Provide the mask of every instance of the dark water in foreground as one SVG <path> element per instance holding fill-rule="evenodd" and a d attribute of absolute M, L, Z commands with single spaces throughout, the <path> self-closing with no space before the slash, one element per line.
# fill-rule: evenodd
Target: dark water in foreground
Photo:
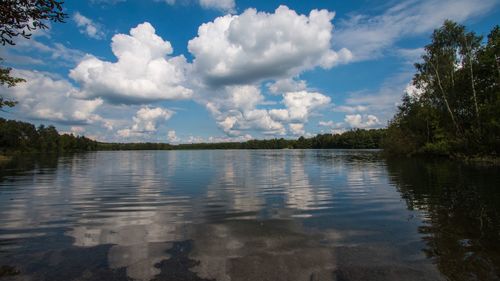
<path fill-rule="evenodd" d="M 300 150 L 267 151 L 214 151 L 100 152 L 58 157 L 44 157 L 20 159 L 0 167 L 0 280 L 246 280 L 500 280 L 500 169 L 468 166 L 444 161 L 402 160 L 382 160 L 376 151 Z"/>

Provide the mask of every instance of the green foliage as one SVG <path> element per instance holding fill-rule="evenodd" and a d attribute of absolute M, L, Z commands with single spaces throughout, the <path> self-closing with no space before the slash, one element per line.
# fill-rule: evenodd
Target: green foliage
<path fill-rule="evenodd" d="M 0 43 L 3 45 L 15 45 L 13 38 L 20 36 L 27 38 L 31 38 L 31 32 L 38 29 L 46 29 L 49 27 L 46 21 L 63 22 L 67 16 L 63 11 L 63 1 L 55 0 L 2 0 L 0 3 Z"/>
<path fill-rule="evenodd" d="M 11 68 L 6 68 L 0 67 L 0 85 L 5 85 L 8 87 L 12 87 L 16 85 L 17 83 L 24 82 L 25 80 L 21 78 L 12 77 L 11 74 Z M 3 60 L 2 57 L 1 59 L 0 57 L 0 64 Z"/>
<path fill-rule="evenodd" d="M 451 148 L 450 147 L 450 143 L 444 140 L 440 140 L 442 141 L 425 143 L 423 147 L 420 148 L 418 152 L 424 154 L 440 155 L 445 156 L 449 154 Z"/>
<path fill-rule="evenodd" d="M 55 152 L 86 151 L 97 150 L 97 142 L 82 136 L 75 136 L 66 134 L 60 135 L 57 131 L 54 126 L 50 126 L 46 127 L 42 125 L 37 128 L 32 124 L 28 123 L 0 118 L 0 152 L 10 152 L 14 151 L 31 152 Z"/>
<path fill-rule="evenodd" d="M 16 105 L 17 103 L 16 101 L 6 100 L 2 97 L 0 97 L 0 108 L 5 107 L 12 107 Z"/>
<path fill-rule="evenodd" d="M 172 146 L 168 144 L 164 143 L 104 143 L 100 142 L 99 144 L 98 142 L 98 150 L 109 150 L 113 151 L 118 150 L 168 150 L 172 149 Z"/>
<path fill-rule="evenodd" d="M 16 85 L 18 83 L 26 81 L 24 79 L 11 76 L 11 68 L 4 68 L 0 66 L 0 86 L 6 85 L 8 87 L 12 87 Z M 0 95 L 0 108 L 4 107 L 6 106 L 11 107 L 15 106 L 16 102 L 14 101 L 6 100 L 2 97 Z M 0 58 L 0 63 L 2 62 L 2 58 Z"/>
<path fill-rule="evenodd" d="M 497 25 L 491 32 L 486 43 L 482 44 L 482 37 L 466 31 L 465 27 L 447 20 L 442 27 L 434 31 L 431 43 L 425 47 L 425 53 L 422 57 L 422 62 L 415 64 L 416 72 L 412 83 L 418 90 L 419 94 L 411 96 L 407 93 L 402 100 L 402 104 L 390 124 L 383 145 L 386 151 L 393 154 L 425 154 L 442 155 L 463 154 L 467 155 L 478 154 L 498 154 L 500 149 L 500 29 Z"/>

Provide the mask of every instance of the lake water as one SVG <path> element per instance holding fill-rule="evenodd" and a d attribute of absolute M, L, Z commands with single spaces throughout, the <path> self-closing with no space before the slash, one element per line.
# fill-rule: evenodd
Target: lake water
<path fill-rule="evenodd" d="M 57 157 L 53 156 L 25 157 L 0 166 L 0 280 L 45 280 L 49 281 L 90 280 L 270 280 L 500 280 L 500 169 L 472 166 L 440 160 L 384 160 L 377 151 L 349 150 L 242 150 L 238 151 L 155 151 L 99 152 Z"/>

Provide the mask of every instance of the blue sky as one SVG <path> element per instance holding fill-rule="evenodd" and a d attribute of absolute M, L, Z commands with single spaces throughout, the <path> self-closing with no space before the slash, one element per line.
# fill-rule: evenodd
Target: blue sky
<path fill-rule="evenodd" d="M 87 1 L 66 1 L 64 8 L 69 16 L 65 24 L 53 23 L 49 30 L 37 31 L 30 40 L 19 39 L 14 47 L 1 47 L 0 55 L 19 77 L 28 81 L 13 88 L 0 88 L 2 95 L 20 101 L 16 107 L 0 113 L 3 118 L 24 120 L 38 124 L 54 124 L 60 131 L 89 136 L 98 140 L 127 142 L 140 141 L 170 142 L 229 141 L 262 138 L 310 136 L 320 133 L 336 133 L 355 128 L 383 128 L 393 114 L 402 95 L 407 90 L 413 74 L 413 63 L 417 61 L 434 28 L 439 27 L 445 19 L 452 19 L 483 35 L 499 22 L 499 0 L 345 1 L 322 0 L 310 1 L 173 0 L 91 0 Z"/>

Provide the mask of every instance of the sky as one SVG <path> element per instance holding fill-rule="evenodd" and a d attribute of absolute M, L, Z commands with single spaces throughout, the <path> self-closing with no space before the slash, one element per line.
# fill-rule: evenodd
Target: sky
<path fill-rule="evenodd" d="M 0 55 L 5 65 L 13 68 L 13 74 L 27 81 L 11 88 L 0 87 L 0 95 L 20 102 L 13 108 L 2 109 L 0 117 L 54 126 L 60 131 L 111 142 L 157 142 L 180 143 L 238 141 L 254 139 L 310 137 L 320 133 L 337 133 L 357 128 L 384 128 L 395 112 L 403 94 L 410 91 L 414 68 L 430 39 L 432 31 L 448 19 L 464 24 L 469 29 L 486 36 L 495 25 L 500 24 L 500 0 L 409 0 L 405 1 L 369 0 L 344 1 L 324 0 L 303 1 L 247 0 L 89 0 L 85 1 L 65 1 L 64 8 L 68 16 L 65 23 L 51 23 L 48 30 L 36 31 L 30 39 L 16 38 L 16 46 L 0 46 Z"/>

